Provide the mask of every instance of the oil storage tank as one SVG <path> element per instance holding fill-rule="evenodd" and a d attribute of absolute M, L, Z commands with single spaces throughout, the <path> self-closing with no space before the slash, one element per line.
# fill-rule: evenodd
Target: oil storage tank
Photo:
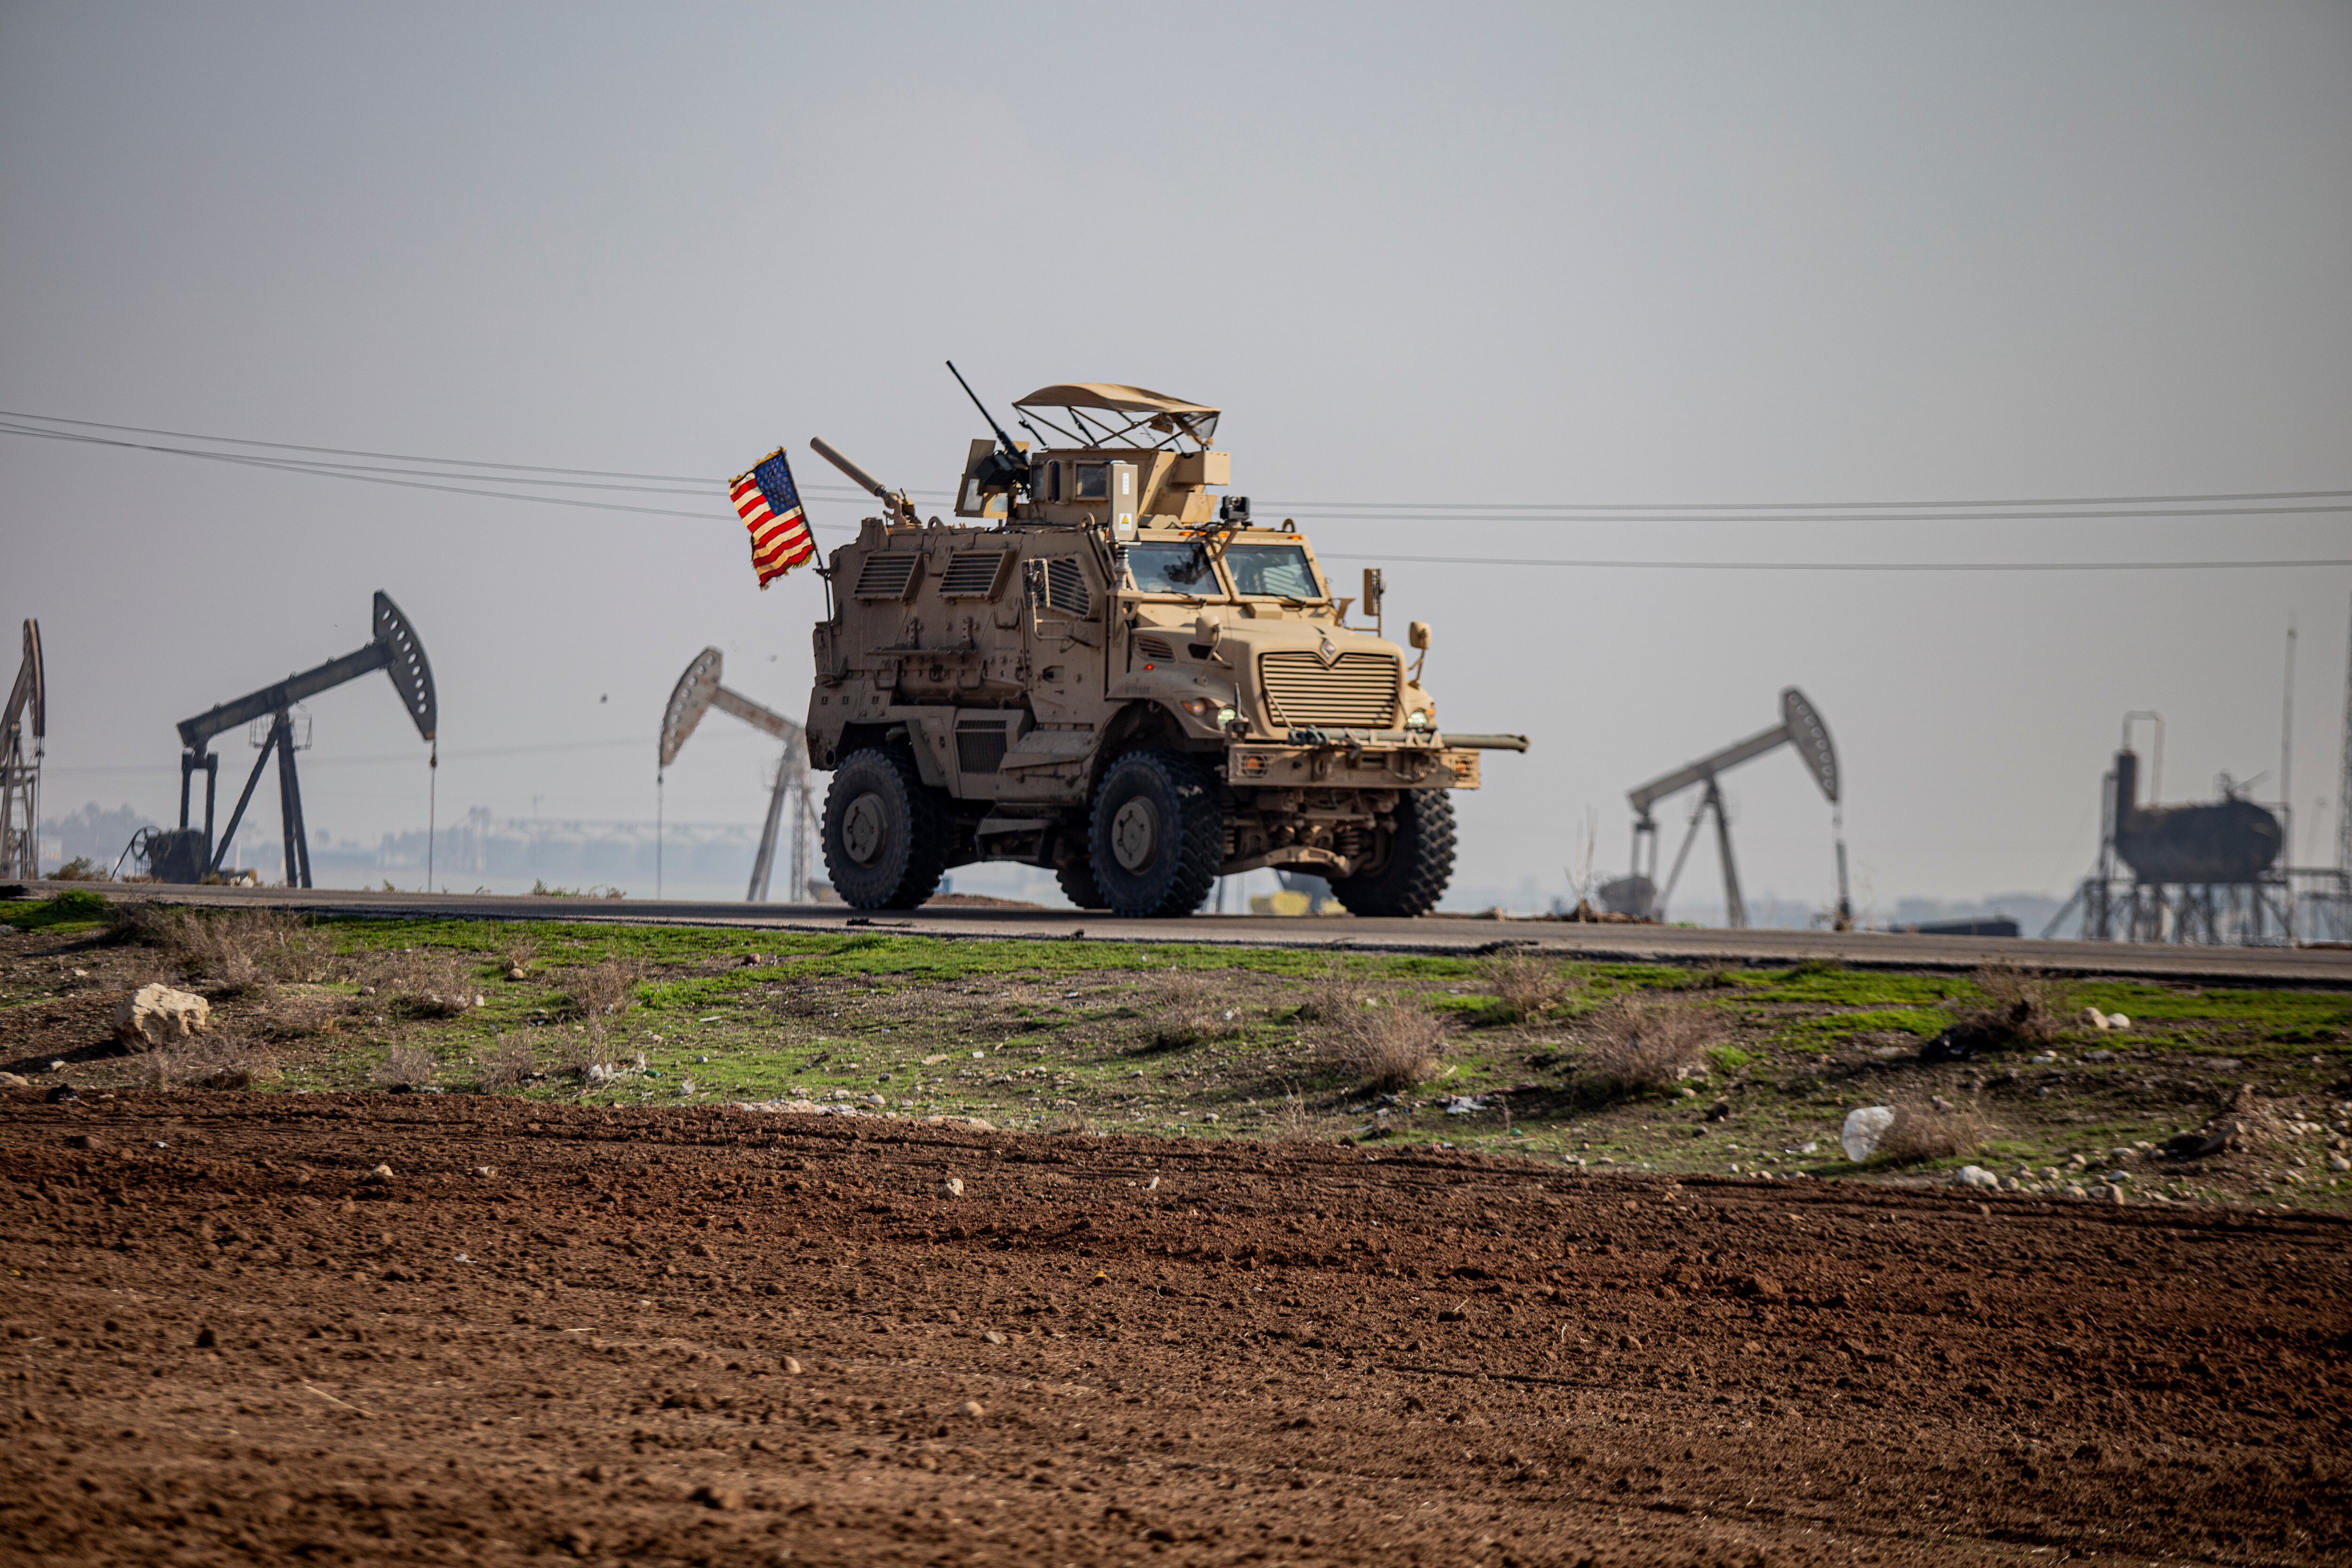
<path fill-rule="evenodd" d="M 2252 801 L 2228 795 L 2220 801 L 2168 806 L 2137 805 L 2137 757 L 2126 749 L 2115 757 L 2114 843 L 2116 855 L 2142 883 L 2183 885 L 2256 883 L 2277 858 L 2284 842 L 2280 817 Z"/>

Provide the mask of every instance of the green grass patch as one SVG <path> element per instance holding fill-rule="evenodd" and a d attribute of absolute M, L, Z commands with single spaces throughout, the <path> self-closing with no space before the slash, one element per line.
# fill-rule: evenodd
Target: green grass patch
<path fill-rule="evenodd" d="M 0 921 L 21 931 L 54 930 L 63 927 L 92 926 L 104 923 L 108 913 L 108 903 L 100 894 L 84 889 L 74 889 L 47 900 L 11 905 L 0 916 Z"/>

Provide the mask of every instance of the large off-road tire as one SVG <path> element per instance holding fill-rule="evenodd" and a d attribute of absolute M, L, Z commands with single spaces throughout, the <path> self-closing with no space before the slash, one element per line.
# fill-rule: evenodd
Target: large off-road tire
<path fill-rule="evenodd" d="M 847 903 L 856 908 L 904 910 L 919 907 L 937 889 L 952 847 L 952 825 L 940 797 L 922 783 L 912 755 L 899 747 L 861 749 L 841 760 L 834 773 L 822 816 L 822 853 L 834 887 Z"/>
<path fill-rule="evenodd" d="M 1330 880 L 1331 892 L 1350 913 L 1359 916 L 1413 917 L 1428 913 L 1441 899 L 1450 879 L 1455 855 L 1455 826 L 1450 796 L 1440 791 L 1411 791 L 1399 795 L 1387 856 L 1381 866 L 1361 875 Z"/>
<path fill-rule="evenodd" d="M 1055 878 L 1061 890 L 1073 905 L 1081 910 L 1098 910 L 1108 907 L 1104 895 L 1097 882 L 1089 861 L 1080 858 L 1055 868 Z"/>
<path fill-rule="evenodd" d="M 1223 856 L 1223 826 L 1219 791 L 1210 772 L 1181 752 L 1138 750 L 1112 763 L 1097 790 L 1088 832 L 1090 868 L 1105 906 L 1119 916 L 1166 917 L 1187 914 L 1197 907 L 1213 884 Z"/>

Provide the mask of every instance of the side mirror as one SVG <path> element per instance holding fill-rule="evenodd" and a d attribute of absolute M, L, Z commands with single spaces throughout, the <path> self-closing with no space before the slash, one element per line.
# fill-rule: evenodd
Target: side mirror
<path fill-rule="evenodd" d="M 1408 644 L 1415 649 L 1426 652 L 1432 647 L 1432 632 L 1429 623 L 1423 621 L 1413 621 L 1409 624 L 1408 634 Z"/>
<path fill-rule="evenodd" d="M 1223 625 L 1222 618 L 1213 615 L 1203 614 L 1196 620 L 1194 640 L 1208 645 L 1213 653 L 1222 639 Z"/>
<path fill-rule="evenodd" d="M 1377 620 L 1381 616 L 1384 584 L 1384 574 L 1381 568 L 1365 568 L 1362 576 L 1363 589 L 1361 602 L 1362 610 L 1367 616 Z"/>

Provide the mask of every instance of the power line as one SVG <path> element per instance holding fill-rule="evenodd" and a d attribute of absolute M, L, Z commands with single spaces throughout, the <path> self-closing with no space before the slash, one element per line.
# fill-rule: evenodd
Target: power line
<path fill-rule="evenodd" d="M 1448 502 L 1298 500 L 1265 502 L 1268 508 L 1327 521 L 1733 521 L 1711 514 L 1836 513 L 1842 521 L 1997 521 L 2009 516 L 2029 521 L 2101 517 L 2289 515 L 2352 511 L 2352 504 L 2309 507 L 2222 507 L 2210 510 L 2180 510 L 2193 503 L 2313 501 L 2352 502 L 2352 489 L 1920 500 L 1738 502 Z M 218 436 L 0 410 L 1 418 L 214 443 L 459 468 L 719 488 L 725 482 L 715 478 L 433 457 Z M 863 491 L 822 481 L 802 486 L 803 493 L 834 491 L 862 499 Z M 479 474 L 467 477 L 500 483 L 571 483 L 567 480 L 497 479 Z M 908 490 L 929 499 L 950 499 L 952 490 Z M 321 464 L 320 470 L 366 472 L 354 465 Z M 191 456 L 221 456 L 176 447 L 143 447 Z M 2159 510 L 2085 511 L 2084 508 L 2156 508 Z M 70 437 L 26 427 L 7 433 Z M 2020 510 L 2026 508 L 2063 508 L 2059 511 Z"/>
<path fill-rule="evenodd" d="M 2352 566 L 2352 558 L 2171 561 L 1940 563 L 1896 562 L 1741 562 L 1408 555 L 1318 552 L 1326 559 L 1395 562 L 1426 564 L 1627 570 L 1893 573 L 1965 573 L 2303 569 Z"/>

